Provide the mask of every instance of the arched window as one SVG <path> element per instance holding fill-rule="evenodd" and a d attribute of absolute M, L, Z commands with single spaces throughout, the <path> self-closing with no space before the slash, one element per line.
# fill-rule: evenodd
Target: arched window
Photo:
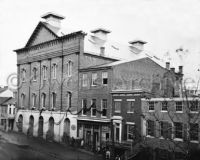
<path fill-rule="evenodd" d="M 21 96 L 21 107 L 25 107 L 25 94 L 22 93 Z"/>
<path fill-rule="evenodd" d="M 56 68 L 57 70 L 57 65 L 55 64 L 52 65 L 52 69 L 53 75 L 52 73 L 53 79 L 56 79 L 56 70 L 57 72 Z"/>
<path fill-rule="evenodd" d="M 53 110 L 56 106 L 56 93 L 54 92 L 52 92 L 52 108 Z"/>
<path fill-rule="evenodd" d="M 32 107 L 36 107 L 36 97 L 37 97 L 35 93 L 33 93 L 32 96 Z"/>
<path fill-rule="evenodd" d="M 41 107 L 44 108 L 45 108 L 46 96 L 46 94 L 44 93 L 42 93 L 41 98 Z"/>
<path fill-rule="evenodd" d="M 43 66 L 42 69 L 42 76 L 43 80 L 46 80 L 47 78 L 47 66 Z"/>
<path fill-rule="evenodd" d="M 25 82 L 26 76 L 26 70 L 24 69 L 22 69 L 21 74 L 22 82 Z"/>
<path fill-rule="evenodd" d="M 67 76 L 71 76 L 72 74 L 72 68 L 73 64 L 72 61 L 68 61 L 67 66 Z"/>
<path fill-rule="evenodd" d="M 54 119 L 55 118 L 51 117 L 49 119 L 49 130 L 51 134 L 54 134 Z"/>
<path fill-rule="evenodd" d="M 37 77 L 37 70 L 34 66 L 33 71 L 33 80 L 36 81 Z"/>
<path fill-rule="evenodd" d="M 71 92 L 67 92 L 67 108 L 70 108 L 71 106 L 71 101 L 72 93 Z"/>

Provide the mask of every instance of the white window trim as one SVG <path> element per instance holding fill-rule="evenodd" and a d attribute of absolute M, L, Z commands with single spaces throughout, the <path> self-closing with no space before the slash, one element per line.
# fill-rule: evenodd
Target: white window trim
<path fill-rule="evenodd" d="M 37 68 L 35 67 L 33 68 L 33 82 L 36 82 L 37 81 Z M 34 76 L 34 74 L 36 74 L 36 79 L 34 79 L 35 76 Z M 36 73 L 35 73 L 36 72 Z"/>
<path fill-rule="evenodd" d="M 91 86 L 97 86 L 97 84 L 93 84 L 94 80 L 93 82 L 93 75 L 95 74 L 96 75 L 96 79 L 95 80 L 99 79 L 98 78 L 98 74 L 96 73 L 92 73 L 92 74 L 91 76 L 92 76 L 91 78 L 92 78 Z"/>
<path fill-rule="evenodd" d="M 175 113 L 183 113 L 183 111 L 175 111 Z"/>
<path fill-rule="evenodd" d="M 114 101 L 122 101 L 122 99 L 114 99 Z"/>
<path fill-rule="evenodd" d="M 183 142 L 183 138 L 175 138 L 172 140 L 177 141 Z"/>
<path fill-rule="evenodd" d="M 200 142 L 196 140 L 192 140 L 189 142 L 194 143 L 198 143 Z"/>
<path fill-rule="evenodd" d="M 107 86 L 108 85 L 108 73 L 109 72 L 105 71 L 103 72 L 102 73 L 102 85 Z M 105 78 L 107 78 L 107 84 L 105 84 L 104 85 L 103 80 Z M 107 77 L 104 77 L 103 75 L 103 73 L 107 73 Z"/>
<path fill-rule="evenodd" d="M 151 112 L 155 112 L 155 101 L 149 101 L 148 104 L 148 111 Z M 154 110 L 149 110 L 150 105 L 149 107 L 149 102 L 153 102 L 154 104 Z"/>
<path fill-rule="evenodd" d="M 70 59 L 67 63 L 67 76 L 70 77 L 72 76 L 72 69 L 73 63 Z M 71 67 L 70 65 L 71 63 Z"/>
<path fill-rule="evenodd" d="M 196 111 L 190 111 L 190 113 L 194 114 L 198 114 L 200 112 Z"/>
<path fill-rule="evenodd" d="M 45 108 L 43 101 L 47 100 L 46 99 L 46 95 L 47 94 L 43 93 L 41 95 L 41 108 Z M 45 97 L 45 98 L 44 99 L 44 97 Z"/>
<path fill-rule="evenodd" d="M 127 141 L 133 141 L 133 139 L 129 139 L 128 136 L 128 126 L 127 127 Z M 135 124 L 134 122 L 126 122 L 127 125 L 136 125 Z M 134 134 L 134 133 L 133 132 L 133 134 Z"/>

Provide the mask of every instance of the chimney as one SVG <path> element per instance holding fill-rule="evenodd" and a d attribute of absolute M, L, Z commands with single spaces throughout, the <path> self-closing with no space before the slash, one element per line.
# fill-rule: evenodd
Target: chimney
<path fill-rule="evenodd" d="M 46 20 L 46 23 L 50 24 L 50 25 L 59 29 L 61 28 L 61 20 L 65 19 L 65 17 L 61 15 L 55 14 L 57 13 L 49 12 L 45 14 L 40 17 Z"/>
<path fill-rule="evenodd" d="M 144 44 L 148 43 L 147 42 L 140 40 L 133 40 L 135 41 L 130 41 L 129 44 L 133 45 L 131 46 L 138 49 L 142 51 L 144 47 Z"/>
<path fill-rule="evenodd" d="M 169 70 L 170 70 L 170 62 L 166 62 L 166 69 Z"/>
<path fill-rule="evenodd" d="M 174 73 L 175 73 L 175 68 L 171 68 L 170 70 Z"/>
<path fill-rule="evenodd" d="M 183 66 L 179 66 L 179 73 L 182 74 L 183 74 Z"/>
<path fill-rule="evenodd" d="M 97 37 L 102 40 L 106 41 L 107 39 L 107 34 L 111 33 L 112 32 L 103 28 L 98 28 L 91 31 L 91 33 L 93 33 L 95 37 Z"/>
<path fill-rule="evenodd" d="M 105 47 L 100 47 L 100 56 L 104 56 L 105 54 Z"/>

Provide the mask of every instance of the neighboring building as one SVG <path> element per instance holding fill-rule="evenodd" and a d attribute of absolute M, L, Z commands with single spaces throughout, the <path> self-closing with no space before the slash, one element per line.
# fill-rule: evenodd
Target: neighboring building
<path fill-rule="evenodd" d="M 3 86 L 5 87 L 0 87 L 0 97 L 14 97 L 14 92 L 11 90 L 10 90 L 8 86 Z"/>
<path fill-rule="evenodd" d="M 165 157 L 168 159 L 172 158 L 169 155 L 175 152 L 177 153 L 172 156 L 178 156 L 178 155 L 183 157 L 189 153 L 188 150 L 197 149 L 200 147 L 199 142 L 200 142 L 199 127 L 199 123 L 200 115 L 199 117 L 200 102 L 200 98 L 196 97 L 180 97 L 164 98 L 152 98 L 148 99 L 142 98 L 142 112 L 143 116 L 142 121 L 142 134 L 145 138 L 146 143 L 153 148 L 153 151 L 158 153 L 154 155 L 158 157 L 156 158 Z M 159 152 L 160 150 L 165 152 Z"/>
<path fill-rule="evenodd" d="M 143 97 L 145 93 L 150 93 L 155 97 L 162 97 L 160 96 L 170 97 L 179 96 L 179 91 L 180 77 L 182 77 L 182 73 L 176 73 L 172 70 L 162 67 L 148 57 L 134 60 L 113 62 L 112 63 L 85 68 L 80 69 L 80 78 L 81 84 L 79 95 L 79 110 L 82 109 L 82 113 L 78 117 L 78 136 L 84 139 L 86 145 L 95 150 L 98 146 L 103 147 L 106 141 L 111 141 L 111 132 L 110 123 L 112 118 L 115 127 L 114 130 L 114 139 L 117 144 L 127 142 L 130 148 L 130 141 L 127 137 L 126 130 L 127 124 L 136 124 L 140 131 L 141 118 L 136 116 L 133 110 L 135 109 L 141 113 L 141 97 Z M 141 132 L 139 132 L 140 136 Z"/>
<path fill-rule="evenodd" d="M 13 130 L 14 123 L 15 113 L 16 115 L 16 110 L 15 106 L 16 102 L 14 98 L 10 97 L 0 97 L 0 123 L 1 129 L 6 130 L 6 131 L 9 130 Z"/>

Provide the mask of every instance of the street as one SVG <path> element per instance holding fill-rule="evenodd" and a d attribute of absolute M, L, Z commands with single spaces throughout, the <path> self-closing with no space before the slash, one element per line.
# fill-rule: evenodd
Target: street
<path fill-rule="evenodd" d="M 11 132 L 7 133 L 0 131 L 0 160 L 94 160 L 92 159 L 98 160 L 102 160 L 101 156 L 85 151 L 81 149 L 74 148 L 69 146 L 65 146 L 58 143 L 51 142 L 47 142 L 44 140 L 39 140 L 35 138 L 29 138 L 22 134 Z"/>

